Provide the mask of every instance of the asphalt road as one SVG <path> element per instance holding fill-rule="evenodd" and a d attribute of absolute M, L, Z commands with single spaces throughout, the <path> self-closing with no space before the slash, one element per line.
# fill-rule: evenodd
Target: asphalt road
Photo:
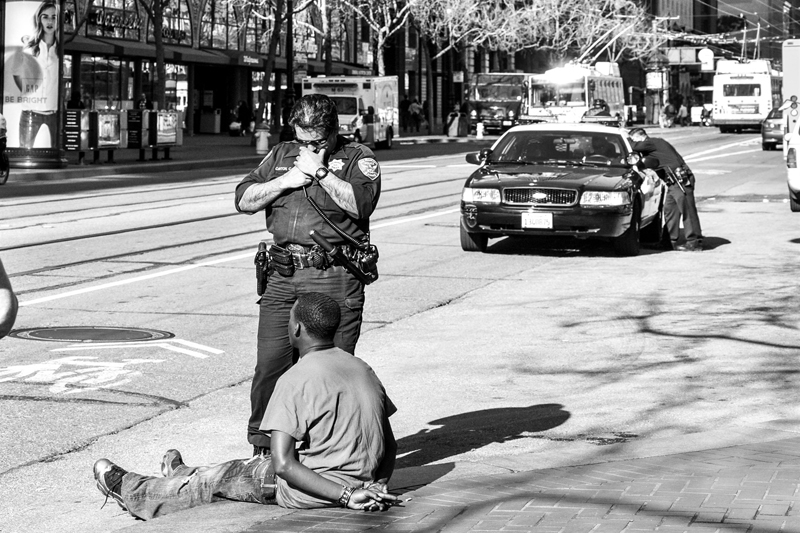
<path fill-rule="evenodd" d="M 357 354 L 373 366 L 400 409 L 392 421 L 400 443 L 399 468 L 443 464 L 443 476 L 458 474 L 449 465 L 472 458 L 569 449 L 602 457 L 605 443 L 685 434 L 728 424 L 797 416 L 798 343 L 795 264 L 798 243 L 797 216 L 789 211 L 781 152 L 762 152 L 758 135 L 728 135 L 697 128 L 666 132 L 697 174 L 700 215 L 709 250 L 696 255 L 647 249 L 638 257 L 620 258 L 600 244 L 526 239 L 492 240 L 487 254 L 462 253 L 458 241 L 458 207 L 461 185 L 471 167 L 460 154 L 383 161 L 384 191 L 373 224 L 373 240 L 381 248 L 380 280 L 367 289 L 366 319 Z M 262 216 L 234 215 L 232 191 L 242 172 L 213 170 L 200 174 L 82 180 L 80 184 L 52 182 L 18 186 L 0 200 L 0 252 L 22 304 L 17 329 L 75 326 L 142 328 L 168 332 L 174 336 L 151 344 L 54 342 L 10 338 L 0 341 L 0 494 L 0 531 L 110 531 L 131 525 L 128 518 L 104 508 L 91 480 L 91 463 L 106 455 L 133 469 L 155 473 L 162 452 L 171 446 L 189 450 L 193 463 L 214 462 L 251 453 L 245 439 L 250 374 L 254 363 L 256 316 L 252 256 L 257 240 L 267 239 Z"/>

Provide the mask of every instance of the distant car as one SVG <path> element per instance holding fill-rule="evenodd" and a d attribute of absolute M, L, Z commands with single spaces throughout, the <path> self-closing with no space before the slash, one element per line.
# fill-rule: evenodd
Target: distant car
<path fill-rule="evenodd" d="M 778 108 L 774 108 L 769 113 L 767 117 L 761 122 L 762 146 L 762 150 L 773 150 L 777 149 L 777 145 L 783 143 L 784 128 L 784 121 L 783 112 Z"/>
<path fill-rule="evenodd" d="M 581 239 L 603 239 L 611 242 L 619 255 L 639 254 L 641 240 L 661 241 L 663 234 L 663 203 L 665 187 L 652 170 L 639 168 L 642 164 L 641 156 L 633 151 L 625 130 L 594 124 L 566 124 L 549 123 L 513 127 L 488 149 L 467 155 L 466 161 L 479 166 L 466 181 L 462 192 L 460 238 L 462 250 L 485 252 L 490 238 L 527 235 L 546 236 L 569 236 Z"/>

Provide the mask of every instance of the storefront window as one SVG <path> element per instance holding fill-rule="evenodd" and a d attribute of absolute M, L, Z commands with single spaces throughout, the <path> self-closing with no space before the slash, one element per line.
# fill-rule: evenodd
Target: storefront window
<path fill-rule="evenodd" d="M 129 107 L 127 102 L 132 100 L 132 85 L 129 80 L 133 78 L 133 66 L 131 62 L 117 59 L 85 55 L 81 57 L 80 72 L 80 90 L 82 99 L 91 101 L 90 108 L 100 108 L 111 107 L 118 108 Z"/>

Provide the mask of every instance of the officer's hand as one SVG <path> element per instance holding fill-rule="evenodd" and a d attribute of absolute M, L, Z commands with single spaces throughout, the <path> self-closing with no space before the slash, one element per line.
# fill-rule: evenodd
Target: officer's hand
<path fill-rule="evenodd" d="M 283 189 L 295 189 L 310 185 L 313 181 L 312 178 L 307 175 L 296 168 L 292 168 L 280 178 Z"/>
<path fill-rule="evenodd" d="M 326 149 L 322 149 L 318 152 L 316 152 L 311 148 L 304 146 L 300 146 L 300 154 L 295 161 L 294 166 L 308 176 L 313 176 L 319 168 L 324 166 L 324 158 L 326 153 Z"/>

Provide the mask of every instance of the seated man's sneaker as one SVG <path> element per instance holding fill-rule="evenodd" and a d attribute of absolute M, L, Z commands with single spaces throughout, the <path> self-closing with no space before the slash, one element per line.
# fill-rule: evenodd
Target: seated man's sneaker
<path fill-rule="evenodd" d="M 169 477 L 173 476 L 176 469 L 184 465 L 180 452 L 174 449 L 170 449 L 164 455 L 161 462 L 161 472 L 164 477 Z"/>
<path fill-rule="evenodd" d="M 121 493 L 122 479 L 128 472 L 107 459 L 100 459 L 94 464 L 93 471 L 97 487 L 106 498 L 105 504 L 110 496 L 113 498 L 123 510 L 127 510 L 122 498 Z"/>

